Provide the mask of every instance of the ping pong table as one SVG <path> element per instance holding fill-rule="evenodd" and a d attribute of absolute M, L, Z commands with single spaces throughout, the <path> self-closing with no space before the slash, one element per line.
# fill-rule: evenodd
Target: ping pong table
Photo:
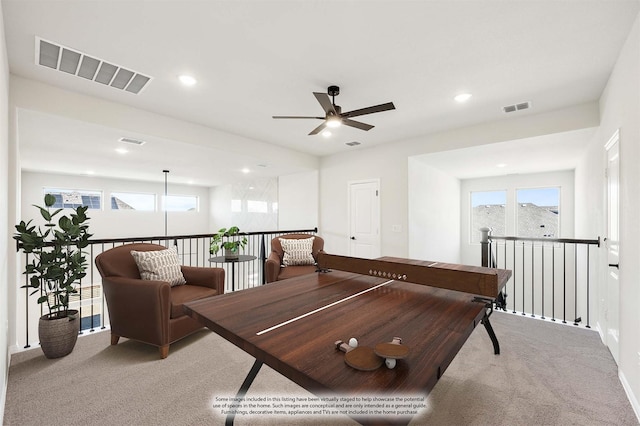
<path fill-rule="evenodd" d="M 506 270 L 386 257 L 373 260 L 323 254 L 318 258 L 318 272 L 241 291 L 185 304 L 186 313 L 255 358 L 255 362 L 239 391 L 238 397 L 244 396 L 262 365 L 266 364 L 278 372 L 316 395 L 427 394 L 435 385 L 477 325 L 482 323 L 488 332 L 496 354 L 501 350 L 489 320 L 495 300 L 511 275 L 511 271 Z M 389 342 L 397 335 L 411 351 L 392 370 L 383 367 L 373 371 L 360 371 L 345 365 L 343 353 L 335 349 L 334 342 L 356 337 L 361 345 L 373 346 L 382 342 Z M 407 423 L 411 418 L 394 418 L 392 422 Z M 359 422 L 368 423 L 368 419 L 354 418 Z M 226 423 L 233 424 L 232 413 Z"/>

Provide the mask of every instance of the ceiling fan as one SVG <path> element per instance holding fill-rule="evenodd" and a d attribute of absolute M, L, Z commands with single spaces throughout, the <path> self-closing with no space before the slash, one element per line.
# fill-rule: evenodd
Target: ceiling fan
<path fill-rule="evenodd" d="M 327 92 L 328 93 L 312 92 L 325 112 L 325 117 L 307 116 L 273 116 L 274 119 L 317 119 L 324 120 L 323 123 L 310 132 L 309 135 L 314 135 L 319 133 L 327 127 L 333 128 L 342 125 L 353 127 L 367 131 L 375 126 L 350 119 L 353 117 L 396 109 L 394 103 L 390 102 L 378 105 L 355 110 L 343 113 L 340 106 L 335 105 L 335 96 L 339 95 L 340 91 L 339 86 L 329 86 Z M 333 97 L 330 100 L 329 96 Z"/>

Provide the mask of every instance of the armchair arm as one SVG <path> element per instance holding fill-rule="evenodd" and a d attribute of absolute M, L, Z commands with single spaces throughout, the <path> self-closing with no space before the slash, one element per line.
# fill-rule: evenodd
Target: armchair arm
<path fill-rule="evenodd" d="M 109 314 L 111 331 L 116 335 L 138 340 L 160 346 L 169 344 L 170 292 L 169 282 L 137 279 L 124 277 L 105 277 L 102 282 Z"/>
<path fill-rule="evenodd" d="M 279 258 L 278 254 L 272 251 L 269 256 L 265 262 L 265 268 L 266 282 L 269 283 L 277 281 L 280 270 L 281 264 L 280 258 Z"/>
<path fill-rule="evenodd" d="M 181 268 L 187 284 L 207 287 L 215 289 L 218 293 L 220 295 L 224 294 L 225 280 L 225 272 L 223 268 L 208 267 L 204 267 L 182 266 Z"/>
<path fill-rule="evenodd" d="M 326 252 L 322 249 L 321 249 L 313 256 L 315 261 L 316 261 L 317 264 L 318 261 L 318 256 L 321 254 L 326 254 Z"/>

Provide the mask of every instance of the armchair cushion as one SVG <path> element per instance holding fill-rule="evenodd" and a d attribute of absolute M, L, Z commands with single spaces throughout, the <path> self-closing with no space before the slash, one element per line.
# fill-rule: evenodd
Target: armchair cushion
<path fill-rule="evenodd" d="M 216 290 L 209 287 L 194 285 L 179 285 L 171 288 L 170 302 L 171 300 L 170 317 L 172 319 L 185 315 L 183 308 L 183 303 L 213 296 L 219 294 Z"/>
<path fill-rule="evenodd" d="M 283 259 L 283 266 L 290 266 L 314 265 L 316 262 L 312 254 L 314 238 L 313 236 L 309 238 L 299 239 L 288 239 L 280 238 L 280 243 L 284 252 Z"/>
<path fill-rule="evenodd" d="M 171 286 L 184 285 L 186 281 L 183 275 L 179 261 L 176 249 L 172 247 L 164 250 L 150 251 L 139 251 L 131 250 L 131 253 L 138 267 L 140 273 L 140 277 L 144 280 L 167 281 Z"/>

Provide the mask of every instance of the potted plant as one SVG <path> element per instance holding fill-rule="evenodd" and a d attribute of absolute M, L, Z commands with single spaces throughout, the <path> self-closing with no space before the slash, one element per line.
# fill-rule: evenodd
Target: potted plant
<path fill-rule="evenodd" d="M 18 249 L 29 255 L 24 272 L 28 277 L 28 283 L 20 287 L 33 289 L 30 295 L 38 294 L 37 302 L 47 307 L 48 313 L 40 317 L 38 330 L 41 347 L 47 358 L 57 358 L 67 355 L 73 350 L 79 333 L 80 321 L 77 310 L 69 309 L 70 295 L 77 293 L 76 287 L 80 279 L 86 276 L 87 260 L 82 249 L 88 246 L 91 235 L 88 230 L 86 211 L 89 207 L 83 206 L 78 207 L 69 215 L 60 215 L 63 209 L 50 210 L 55 203 L 55 197 L 47 193 L 44 198 L 45 207 L 34 205 L 46 222 L 43 227 L 32 225 L 32 219 L 27 222 L 22 221 L 15 227 L 17 232 L 12 236 L 18 243 Z"/>
<path fill-rule="evenodd" d="M 210 244 L 210 254 L 215 255 L 219 252 L 221 248 L 224 248 L 224 254 L 227 259 L 238 259 L 240 249 L 245 247 L 247 243 L 247 238 L 239 235 L 240 231 L 237 226 L 233 226 L 228 229 L 226 228 L 221 228 L 217 233 L 212 236 Z"/>

